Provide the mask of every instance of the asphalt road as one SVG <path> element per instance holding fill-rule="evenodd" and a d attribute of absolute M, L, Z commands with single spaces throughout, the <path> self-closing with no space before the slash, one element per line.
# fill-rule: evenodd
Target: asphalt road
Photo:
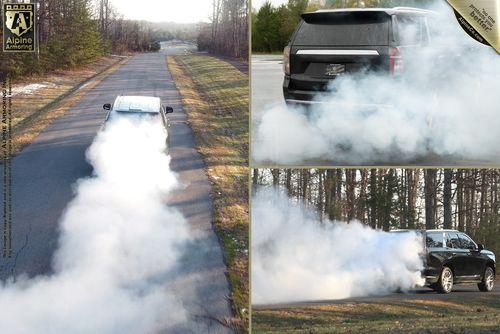
<path fill-rule="evenodd" d="M 0 259 L 0 280 L 24 274 L 31 276 L 51 274 L 51 259 L 57 245 L 58 233 L 58 220 L 69 201 L 74 197 L 73 188 L 77 180 L 91 175 L 93 169 L 85 160 L 85 152 L 92 142 L 106 114 L 102 109 L 103 103 L 112 103 L 115 97 L 120 94 L 160 96 L 164 104 L 172 106 L 175 112 L 171 116 L 171 138 L 170 143 L 171 167 L 178 175 L 185 188 L 173 192 L 166 201 L 179 208 L 188 221 L 195 239 L 187 248 L 180 264 L 180 271 L 173 282 L 166 282 L 166 293 L 172 294 L 183 303 L 190 316 L 189 321 L 177 328 L 179 332 L 196 333 L 224 333 L 230 331 L 219 323 L 218 319 L 233 316 L 228 298 L 230 292 L 225 273 L 222 251 L 212 225 L 213 210 L 210 195 L 210 185 L 204 170 L 204 162 L 195 149 L 194 136 L 187 122 L 187 116 L 182 108 L 180 96 L 166 67 L 165 54 L 187 53 L 193 46 L 186 45 L 165 45 L 166 49 L 161 53 L 141 54 L 134 57 L 85 95 L 68 113 L 51 124 L 27 147 L 13 159 L 13 198 L 12 203 L 13 225 L 13 259 Z"/>
<path fill-rule="evenodd" d="M 251 107 L 253 126 L 261 118 L 266 109 L 275 105 L 284 105 L 284 101 L 282 89 L 283 81 L 282 56 L 276 55 L 253 55 L 251 58 L 251 86 L 252 90 L 251 103 Z"/>
<path fill-rule="evenodd" d="M 252 86 L 251 96 L 252 128 L 256 128 L 261 118 L 265 111 L 276 105 L 284 105 L 284 100 L 282 88 L 283 82 L 282 55 L 253 55 L 251 58 L 251 88 Z M 437 167 L 461 167 L 465 166 L 470 167 L 497 167 L 500 163 L 500 150 L 495 155 L 495 159 L 466 159 L 455 156 L 439 156 L 431 153 L 427 156 L 402 160 L 394 158 L 389 161 L 369 161 L 358 163 L 354 163 L 350 161 L 320 159 L 309 160 L 294 164 L 295 167 L 320 166 L 351 166 L 356 165 L 380 167 L 395 166 L 401 167 L 408 166 Z M 255 167 L 262 166 L 275 166 L 279 167 L 282 165 L 269 161 L 256 162 L 254 160 L 251 164 Z"/>
<path fill-rule="evenodd" d="M 488 293 L 480 292 L 475 284 L 454 285 L 453 291 L 449 294 L 439 294 L 429 288 L 421 288 L 405 293 L 392 293 L 387 295 L 381 296 L 360 297 L 337 300 L 300 301 L 287 303 L 259 305 L 253 305 L 252 309 L 277 309 L 300 306 L 300 307 L 324 305 L 346 304 L 355 302 L 358 303 L 381 303 L 393 300 L 412 300 L 416 299 L 421 300 L 438 300 L 445 301 L 461 299 L 460 300 L 472 297 L 491 296 L 500 296 L 500 281 L 497 280 L 493 291 Z"/>

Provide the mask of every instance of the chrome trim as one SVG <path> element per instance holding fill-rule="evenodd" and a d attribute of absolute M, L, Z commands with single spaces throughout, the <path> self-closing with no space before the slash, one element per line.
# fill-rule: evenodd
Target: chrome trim
<path fill-rule="evenodd" d="M 295 53 L 298 55 L 367 55 L 378 56 L 379 52 L 376 50 L 340 50 L 342 49 L 336 50 L 314 50 L 308 49 L 310 50 L 299 50 Z"/>

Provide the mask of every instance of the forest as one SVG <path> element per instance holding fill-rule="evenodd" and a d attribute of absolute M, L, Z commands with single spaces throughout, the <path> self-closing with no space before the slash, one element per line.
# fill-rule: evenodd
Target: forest
<path fill-rule="evenodd" d="M 439 228 L 460 230 L 465 232 L 478 242 L 484 244 L 493 251 L 500 252 L 500 208 L 498 186 L 500 178 L 500 170 L 493 169 L 317 169 L 255 169 L 252 176 L 253 190 L 260 186 L 274 186 L 282 188 L 291 198 L 305 202 L 318 213 L 323 221 L 348 221 L 357 220 L 374 228 L 387 231 L 393 229 L 432 229 Z"/>
<path fill-rule="evenodd" d="M 159 40 L 180 39 L 196 39 L 198 29 L 195 24 L 190 25 L 173 23 L 167 24 L 158 24 L 140 21 L 126 20 L 121 15 L 113 6 L 113 0 L 39 0 L 37 12 L 38 19 L 37 28 L 39 36 L 39 55 L 31 53 L 27 54 L 6 54 L 0 51 L 0 71 L 11 73 L 11 77 L 16 77 L 43 73 L 59 69 L 65 69 L 87 64 L 91 62 L 100 56 L 112 53 L 155 51 L 160 49 Z"/>
<path fill-rule="evenodd" d="M 201 51 L 207 51 L 214 54 L 219 54 L 237 58 L 248 59 L 248 0 L 212 0 L 212 7 L 211 22 L 202 26 L 197 39 L 198 49 Z"/>
<path fill-rule="evenodd" d="M 350 8 L 353 7 L 387 7 L 404 6 L 425 7 L 435 1 L 429 0 L 288 0 L 288 3 L 278 6 L 273 6 L 270 2 L 266 2 L 263 6 L 252 10 L 252 51 L 262 53 L 273 53 L 282 52 L 283 48 L 288 44 L 289 40 L 300 20 L 300 15 L 305 12 L 314 11 L 320 9 Z"/>

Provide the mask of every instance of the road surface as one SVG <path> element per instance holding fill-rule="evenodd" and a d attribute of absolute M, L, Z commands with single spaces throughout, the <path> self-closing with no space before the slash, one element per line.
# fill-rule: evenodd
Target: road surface
<path fill-rule="evenodd" d="M 284 106 L 284 100 L 282 88 L 283 82 L 282 55 L 253 55 L 251 59 L 251 71 L 252 75 L 251 82 L 252 89 L 251 94 L 252 129 L 255 129 L 266 110 L 274 106 L 280 105 Z M 440 156 L 433 154 L 411 160 L 401 160 L 393 159 L 389 161 L 368 161 L 359 163 L 348 161 L 319 159 L 311 160 L 293 164 L 293 166 L 351 166 L 356 165 L 380 167 L 395 166 L 401 167 L 408 166 L 435 167 L 455 167 L 459 166 L 476 167 L 497 167 L 500 163 L 500 151 L 495 154 L 495 161 L 490 161 L 489 159 L 477 160 L 464 159 L 456 156 Z M 254 167 L 265 166 L 278 166 L 283 165 L 270 161 L 261 161 L 257 162 L 253 161 L 252 164 Z"/>
<path fill-rule="evenodd" d="M 253 126 L 259 120 L 266 109 L 275 105 L 284 105 L 283 93 L 282 89 L 283 81 L 282 56 L 276 55 L 253 55 L 251 59 L 251 72 L 252 76 L 251 81 L 252 94 L 251 99 L 251 107 Z"/>
<path fill-rule="evenodd" d="M 337 300 L 326 300 L 308 301 L 284 303 L 277 304 L 257 305 L 252 306 L 253 309 L 278 309 L 298 306 L 303 307 L 312 306 L 341 304 L 357 302 L 358 303 L 380 303 L 387 302 L 391 300 L 411 300 L 415 299 L 424 300 L 440 300 L 445 301 L 458 299 L 463 300 L 469 297 L 494 296 L 500 297 L 500 281 L 497 280 L 493 291 L 488 293 L 480 292 L 475 284 L 456 285 L 453 289 L 452 293 L 448 294 L 440 294 L 435 292 L 429 288 L 421 288 L 405 293 L 394 293 L 383 296 L 360 297 Z"/>
<path fill-rule="evenodd" d="M 231 332 L 216 320 L 233 316 L 227 297 L 230 293 L 221 248 L 212 226 L 213 208 L 209 194 L 210 186 L 204 170 L 204 162 L 195 149 L 193 134 L 187 122 L 187 116 L 182 108 L 180 96 L 166 67 L 165 54 L 185 53 L 191 47 L 167 45 L 165 51 L 158 53 L 142 54 L 135 56 L 88 93 L 68 112 L 45 129 L 34 142 L 13 159 L 13 252 L 15 256 L 10 260 L 0 258 L 0 279 L 26 274 L 30 276 L 50 274 L 52 256 L 57 245 L 58 233 L 58 220 L 66 206 L 74 196 L 73 187 L 77 180 L 91 175 L 92 168 L 85 160 L 85 152 L 92 142 L 106 114 L 102 109 L 103 103 L 112 103 L 118 94 L 161 96 L 163 103 L 174 107 L 174 112 L 171 116 L 171 138 L 170 142 L 171 166 L 186 187 L 169 195 L 168 203 L 179 208 L 189 222 L 195 240 L 189 247 L 180 263 L 181 271 L 167 291 L 181 301 L 190 315 L 190 320 L 178 328 L 178 332 L 207 333 Z"/>

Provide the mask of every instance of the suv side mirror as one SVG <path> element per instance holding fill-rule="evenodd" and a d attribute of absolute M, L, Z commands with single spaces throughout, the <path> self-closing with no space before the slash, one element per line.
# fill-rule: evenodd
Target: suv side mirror
<path fill-rule="evenodd" d="M 103 107 L 104 110 L 109 110 L 107 111 L 111 110 L 111 104 L 107 103 L 108 104 L 104 104 Z"/>
<path fill-rule="evenodd" d="M 478 244 L 477 252 L 478 250 L 479 252 L 483 250 L 484 250 L 484 245 L 482 244 Z"/>
<path fill-rule="evenodd" d="M 164 109 L 165 107 L 165 112 L 166 114 L 171 113 L 173 113 L 173 108 L 169 106 L 165 106 Z"/>

